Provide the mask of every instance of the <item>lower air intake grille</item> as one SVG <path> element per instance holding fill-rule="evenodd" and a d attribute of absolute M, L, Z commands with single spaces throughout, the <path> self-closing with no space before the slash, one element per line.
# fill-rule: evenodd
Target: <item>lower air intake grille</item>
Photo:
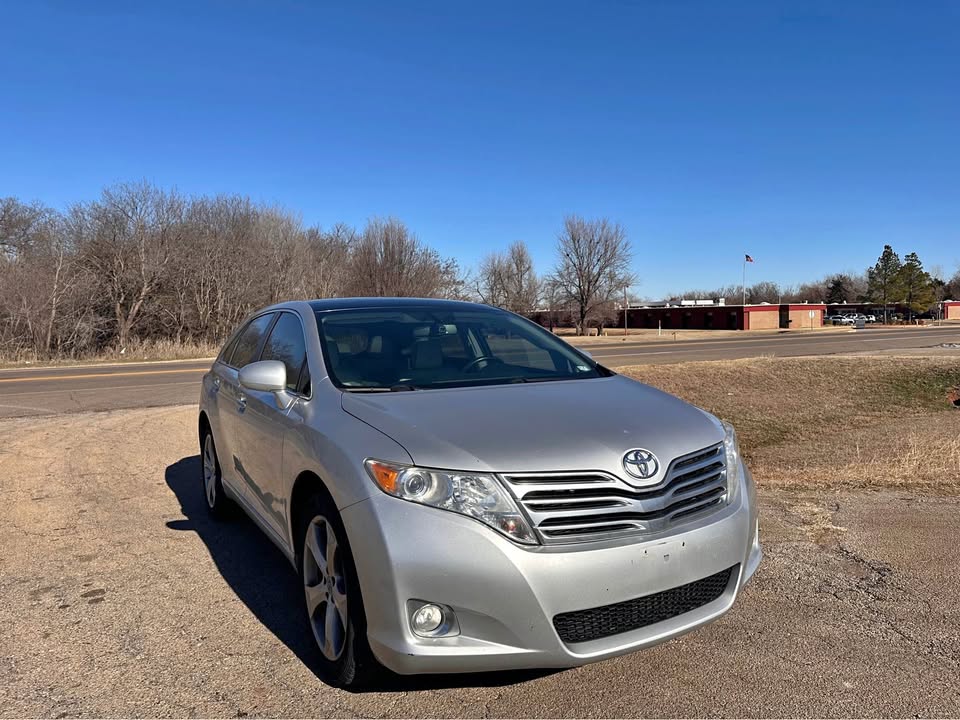
<path fill-rule="evenodd" d="M 666 620 L 696 609 L 717 599 L 722 595 L 738 566 L 734 566 L 708 577 L 671 589 L 650 595 L 601 607 L 558 614 L 553 619 L 554 627 L 564 643 L 579 643 L 598 639 L 634 630 Z"/>

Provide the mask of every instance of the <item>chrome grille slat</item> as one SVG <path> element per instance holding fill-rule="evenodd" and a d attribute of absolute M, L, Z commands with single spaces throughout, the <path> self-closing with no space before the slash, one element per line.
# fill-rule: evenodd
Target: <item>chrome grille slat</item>
<path fill-rule="evenodd" d="M 680 518 L 692 515 L 708 509 L 719 504 L 722 499 L 718 497 L 713 499 L 708 502 L 674 513 L 671 517 L 672 520 L 676 520 Z"/>
<path fill-rule="evenodd" d="M 559 501 L 545 501 L 531 502 L 527 503 L 527 507 L 532 511 L 540 513 L 547 512 L 556 512 L 566 510 L 576 510 L 606 508 L 621 507 L 629 507 L 630 503 L 622 499 L 594 499 L 585 498 L 583 499 Z"/>
<path fill-rule="evenodd" d="M 714 473 L 719 470 L 724 468 L 724 463 L 715 457 L 711 463 L 703 463 L 696 467 L 677 475 L 671 479 L 670 484 L 680 485 L 692 479 L 700 477 L 706 474 Z"/>
<path fill-rule="evenodd" d="M 672 489 L 672 495 L 674 496 L 686 494 L 700 487 L 704 487 L 713 483 L 725 479 L 722 470 L 706 477 L 699 477 L 692 481 L 682 485 L 677 486 Z"/>
<path fill-rule="evenodd" d="M 516 487 L 516 493 L 525 495 L 543 492 L 550 493 L 559 493 L 581 491 L 585 491 L 597 493 L 608 492 L 613 488 L 609 477 L 601 475 L 593 482 L 588 483 L 580 482 L 572 483 L 543 481 L 543 478 L 538 478 L 536 483 L 521 484 L 512 482 L 513 476 L 507 476 L 507 480 Z"/>
<path fill-rule="evenodd" d="M 546 484 L 550 485 L 576 483 L 586 484 L 607 482 L 602 475 L 591 474 L 581 475 L 560 473 L 560 474 L 531 475 L 513 476 L 512 482 L 519 485 L 532 484 Z"/>
<path fill-rule="evenodd" d="M 642 521 L 664 517 L 668 517 L 677 512 L 698 506 L 722 494 L 725 489 L 719 486 L 710 490 L 689 498 L 671 504 L 659 510 L 644 512 L 620 512 L 608 514 L 609 520 L 638 520 Z M 552 527 L 560 523 L 567 517 L 579 518 L 582 522 L 592 521 L 603 522 L 608 519 L 591 516 L 584 516 L 582 512 L 571 512 L 567 513 L 559 512 L 539 523 L 537 527 Z"/>
<path fill-rule="evenodd" d="M 600 471 L 565 473 L 507 474 L 503 477 L 527 513 L 544 542 L 574 542 L 580 540 L 595 540 L 618 535 L 660 531 L 721 507 L 727 490 L 725 459 L 722 442 L 674 459 L 661 482 L 653 487 L 635 488 L 621 478 Z"/>
<path fill-rule="evenodd" d="M 723 463 L 724 459 L 722 452 L 712 452 L 703 454 L 692 463 L 686 463 L 678 467 L 675 463 L 671 468 L 671 472 L 678 476 L 682 476 L 701 471 L 705 467 L 713 464 L 717 462 Z"/>

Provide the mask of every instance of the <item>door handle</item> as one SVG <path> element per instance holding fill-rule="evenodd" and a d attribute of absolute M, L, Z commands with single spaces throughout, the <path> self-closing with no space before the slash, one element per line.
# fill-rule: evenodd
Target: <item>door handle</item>
<path fill-rule="evenodd" d="M 241 393 L 238 397 L 237 401 L 238 405 L 238 411 L 241 412 L 245 411 L 247 401 L 245 396 Z"/>

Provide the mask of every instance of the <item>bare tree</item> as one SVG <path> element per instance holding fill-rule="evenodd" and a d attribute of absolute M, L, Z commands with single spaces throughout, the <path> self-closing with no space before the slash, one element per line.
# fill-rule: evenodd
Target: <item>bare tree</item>
<path fill-rule="evenodd" d="M 944 270 L 940 267 L 936 276 L 939 281 L 937 291 L 938 300 L 951 300 L 955 299 L 960 300 L 960 268 L 959 266 L 950 278 L 946 279 Z"/>
<path fill-rule="evenodd" d="M 43 231 L 43 227 L 52 214 L 52 210 L 38 203 L 29 204 L 24 203 L 13 197 L 0 198 L 0 252 L 10 259 L 29 251 L 31 247 L 35 245 Z"/>
<path fill-rule="evenodd" d="M 546 317 L 547 327 L 553 332 L 558 324 L 563 324 L 568 320 L 565 306 L 565 299 L 560 288 L 554 279 L 548 276 L 544 278 L 541 284 L 542 288 L 542 297 L 547 313 Z"/>
<path fill-rule="evenodd" d="M 702 289 L 686 290 L 682 292 L 671 294 L 666 300 L 677 303 L 683 300 L 717 300 L 722 299 L 725 303 L 735 302 L 739 303 L 742 297 L 742 290 L 740 285 L 731 285 L 713 289 Z"/>
<path fill-rule="evenodd" d="M 586 220 L 574 214 L 565 218 L 564 227 L 558 237 L 557 251 L 558 257 L 553 279 L 562 295 L 570 301 L 576 312 L 577 332 L 584 335 L 588 323 L 606 305 L 613 302 L 625 289 L 635 282 L 635 277 L 629 270 L 632 254 L 632 249 L 623 227 L 606 219 Z"/>
<path fill-rule="evenodd" d="M 308 257 L 306 268 L 306 281 L 309 288 L 307 295 L 318 298 L 336 297 L 343 294 L 346 286 L 349 267 L 350 252 L 357 239 L 357 232 L 351 227 L 339 222 L 326 232 L 322 232 L 319 228 L 309 228 L 305 234 L 305 241 L 307 245 Z"/>
<path fill-rule="evenodd" d="M 746 296 L 748 302 L 753 304 L 768 303 L 772 304 L 779 303 L 781 299 L 781 290 L 777 284 L 769 281 L 761 281 L 747 288 Z"/>
<path fill-rule="evenodd" d="M 481 260 L 474 283 L 474 289 L 479 300 L 485 304 L 496 307 L 505 307 L 507 294 L 506 285 L 506 263 L 503 253 L 494 252 L 487 255 Z"/>
<path fill-rule="evenodd" d="M 124 348 L 145 304 L 159 284 L 171 257 L 170 249 L 178 234 L 183 232 L 184 202 L 176 193 L 162 191 L 146 183 L 121 185 L 103 190 L 101 200 L 90 205 L 88 229 L 81 252 L 84 262 L 101 284 L 102 296 L 109 304 L 115 322 L 117 344 Z"/>
<path fill-rule="evenodd" d="M 532 258 L 524 241 L 516 241 L 504 252 L 495 252 L 488 255 L 481 261 L 475 288 L 479 297 L 484 303 L 503 308 L 521 314 L 528 314 L 536 310 L 541 296 L 541 282 L 535 272 Z"/>
<path fill-rule="evenodd" d="M 373 296 L 443 297 L 450 295 L 458 285 L 458 267 L 454 261 L 444 259 L 434 250 L 425 245 L 399 220 L 391 219 L 373 219 L 368 222 L 361 236 L 352 247 L 349 263 L 350 273 L 347 279 L 347 287 L 350 295 Z"/>
<path fill-rule="evenodd" d="M 71 233 L 66 219 L 54 211 L 37 204 L 27 205 L 10 198 L 0 202 L 0 320 L 0 336 L 8 354 L 46 357 L 65 345 L 75 326 L 74 309 L 83 314 L 84 308 L 75 302 L 77 290 L 84 277 L 77 267 Z"/>

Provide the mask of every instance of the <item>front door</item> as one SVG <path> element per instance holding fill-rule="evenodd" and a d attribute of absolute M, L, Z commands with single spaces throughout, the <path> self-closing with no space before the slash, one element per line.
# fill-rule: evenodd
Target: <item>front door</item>
<path fill-rule="evenodd" d="M 263 522 L 289 546 L 288 525 L 287 485 L 282 474 L 283 443 L 287 432 L 301 423 L 300 404 L 306 400 L 304 377 L 306 361 L 303 327 L 298 315 L 290 311 L 280 313 L 263 345 L 258 360 L 278 360 L 284 363 L 287 374 L 286 398 L 273 393 L 239 387 L 245 401 L 238 415 L 234 468 L 246 488 L 248 500 Z"/>
<path fill-rule="evenodd" d="M 225 365 L 217 375 L 219 380 L 218 397 L 218 414 L 220 422 L 221 438 L 216 438 L 221 469 L 225 480 L 244 501 L 249 503 L 250 489 L 246 480 L 238 469 L 238 459 L 242 451 L 241 445 L 243 441 L 240 422 L 241 415 L 245 412 L 246 392 L 239 386 L 238 371 L 257 359 L 272 322 L 276 318 L 276 313 L 267 313 L 252 319 L 241 333 L 235 348 L 225 360 Z"/>

